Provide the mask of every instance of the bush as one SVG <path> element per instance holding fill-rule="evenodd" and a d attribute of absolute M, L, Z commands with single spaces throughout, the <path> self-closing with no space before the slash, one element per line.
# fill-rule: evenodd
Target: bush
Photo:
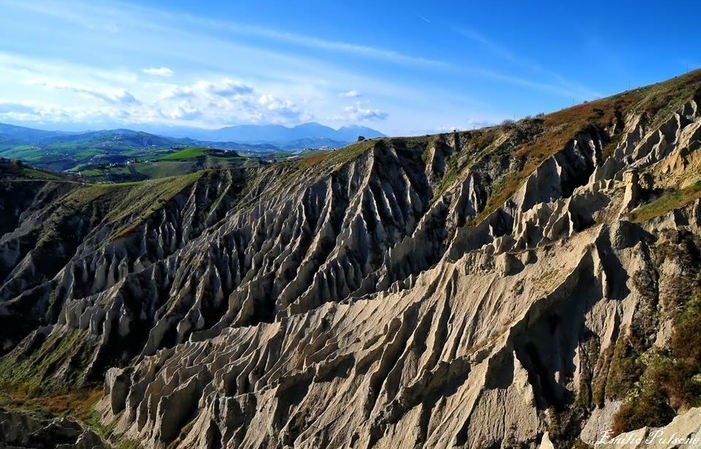
<path fill-rule="evenodd" d="M 663 392 L 668 399 L 669 406 L 676 410 L 687 408 L 696 404 L 697 400 L 701 393 L 701 386 L 693 378 L 698 372 L 698 367 L 687 361 L 684 360 L 680 361 L 666 361 L 654 366 L 650 371 L 651 384 L 659 386 L 658 388 Z"/>
<path fill-rule="evenodd" d="M 621 335 L 616 343 L 613 354 L 609 370 L 606 386 L 606 397 L 614 399 L 621 399 L 625 397 L 631 389 L 633 385 L 640 377 L 643 374 L 644 368 L 639 360 L 639 355 L 635 349 L 631 344 L 627 336 Z"/>
<path fill-rule="evenodd" d="M 622 405 L 619 410 L 613 418 L 611 429 L 613 435 L 617 435 L 621 433 L 631 431 L 645 426 L 656 427 L 661 427 L 671 422 L 675 415 L 674 410 L 667 404 L 666 399 L 659 391 L 653 391 L 642 395 Z"/>
<path fill-rule="evenodd" d="M 639 357 L 628 347 L 628 343 L 619 345 L 621 338 L 616 346 L 606 389 L 607 395 L 611 397 L 624 397 L 633 388 L 631 373 L 635 373 L 640 379 L 642 386 L 641 393 L 623 405 L 613 418 L 612 431 L 616 434 L 636 429 L 645 426 L 657 427 L 668 424 L 678 412 L 701 404 L 701 383 L 698 378 L 701 373 L 701 299 L 697 296 L 685 303 L 684 308 L 675 319 L 673 332 L 668 352 L 647 352 L 645 357 Z M 640 376 L 639 371 L 642 365 L 640 359 L 646 359 L 644 373 Z"/>
<path fill-rule="evenodd" d="M 678 358 L 687 359 L 691 362 L 697 365 L 701 365 L 701 312 L 692 305 L 678 319 L 671 339 L 670 346 L 673 355 Z"/>
<path fill-rule="evenodd" d="M 507 129 L 513 129 L 517 127 L 517 125 L 515 121 L 513 120 L 507 119 L 503 121 L 502 121 L 500 125 L 501 126 Z"/>
<path fill-rule="evenodd" d="M 619 338 L 616 344 L 606 385 L 606 396 L 613 398 L 630 398 L 613 417 L 612 431 L 619 433 L 647 426 L 657 427 L 669 423 L 675 415 L 689 408 L 701 405 L 701 274 L 699 270 L 701 263 L 701 245 L 696 237 L 689 233 L 669 231 L 663 233 L 661 240 L 656 246 L 652 259 L 659 261 L 672 258 L 685 269 L 681 275 L 668 276 L 660 281 L 654 270 L 641 270 L 632 276 L 633 283 L 644 299 L 642 306 L 636 312 L 633 318 L 634 324 L 626 338 Z M 667 348 L 652 348 L 658 322 L 660 307 L 667 317 L 673 319 L 673 330 Z M 664 289 L 666 294 L 661 299 L 657 293 Z M 663 301 L 657 305 L 658 298 Z"/>

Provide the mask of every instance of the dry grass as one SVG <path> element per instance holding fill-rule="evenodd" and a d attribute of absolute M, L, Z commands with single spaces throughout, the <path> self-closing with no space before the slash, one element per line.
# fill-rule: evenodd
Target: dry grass
<path fill-rule="evenodd" d="M 25 384 L 3 384 L 0 390 L 0 406 L 9 410 L 21 412 L 27 412 L 43 416 L 69 416 L 82 421 L 88 420 L 95 405 L 103 395 L 102 389 L 82 389 L 71 391 L 65 391 L 47 392 L 37 395 Z"/>
<path fill-rule="evenodd" d="M 339 167 L 346 163 L 356 159 L 362 154 L 372 149 L 377 145 L 386 144 L 387 139 L 383 138 L 378 139 L 370 139 L 354 143 L 348 146 L 330 153 L 328 157 L 324 159 L 325 165 L 327 164 Z"/>
<path fill-rule="evenodd" d="M 628 396 L 629 399 L 613 417 L 612 430 L 615 434 L 632 430 L 645 426 L 657 427 L 669 423 L 677 413 L 701 405 L 701 328 L 701 295 L 697 294 L 686 300 L 674 318 L 674 328 L 672 338 L 668 349 L 664 351 L 650 349 L 644 354 L 635 357 L 636 365 L 620 364 L 620 372 L 625 381 L 618 386 L 619 390 L 618 398 Z M 611 375 L 606 390 L 613 386 Z M 632 388 L 632 382 L 636 382 L 636 388 Z"/>
<path fill-rule="evenodd" d="M 318 151 L 320 152 L 315 152 L 309 155 L 303 155 L 303 162 L 306 167 L 311 167 L 316 165 L 322 162 L 328 158 L 332 153 L 332 151 Z"/>
<path fill-rule="evenodd" d="M 586 131 L 591 128 L 600 130 L 613 127 L 621 110 L 625 110 L 640 99 L 637 95 L 624 94 L 617 96 L 579 105 L 541 117 L 543 132 L 535 136 L 518 147 L 513 153 L 513 158 L 522 162 L 518 165 L 523 167 L 519 172 L 507 174 L 500 182 L 499 189 L 493 189 L 493 194 L 489 197 L 486 207 L 477 217 L 475 222 L 479 223 L 503 204 L 508 198 L 512 196 L 529 176 L 545 161 L 563 149 L 578 133 Z"/>
<path fill-rule="evenodd" d="M 467 355 L 470 356 L 475 354 L 483 349 L 491 346 L 508 332 L 509 332 L 514 323 L 513 321 L 500 327 L 498 331 L 489 336 L 487 339 L 481 340 L 477 342 L 469 348 L 466 352 Z"/>
<path fill-rule="evenodd" d="M 494 181 L 498 188 L 493 188 L 486 206 L 471 224 L 478 224 L 503 204 L 543 162 L 564 148 L 580 132 L 595 129 L 605 136 L 605 130 L 620 130 L 621 121 L 629 112 L 644 113 L 651 117 L 651 126 L 659 125 L 684 104 L 696 96 L 701 88 L 701 71 L 696 71 L 669 81 L 602 99 L 578 105 L 541 117 L 542 133 L 526 136 L 526 140 L 513 151 L 512 156 L 518 163 L 512 164 L 523 168 Z M 523 120 L 517 123 L 509 123 L 497 128 L 489 128 L 477 134 L 481 141 L 474 140 L 475 144 L 488 146 L 495 140 L 494 129 L 503 134 L 523 127 L 529 121 Z M 604 146 L 601 157 L 606 158 L 612 154 L 620 139 L 620 135 L 614 135 Z M 461 176 L 453 176 L 448 180 L 451 184 Z M 489 153 L 483 151 L 480 156 Z"/>
<path fill-rule="evenodd" d="M 0 407 L 15 412 L 29 415 L 48 420 L 57 417 L 64 417 L 80 422 L 83 426 L 92 430 L 105 441 L 110 443 L 110 447 L 118 449 L 143 449 L 139 443 L 127 440 L 114 434 L 113 427 L 102 424 L 94 407 L 103 396 L 103 390 L 96 388 L 86 388 L 63 392 L 45 392 L 40 396 L 33 395 L 24 385 L 2 384 L 0 388 Z"/>

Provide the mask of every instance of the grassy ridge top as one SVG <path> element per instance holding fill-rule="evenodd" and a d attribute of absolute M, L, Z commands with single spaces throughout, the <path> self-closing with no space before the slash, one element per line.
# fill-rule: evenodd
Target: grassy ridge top
<path fill-rule="evenodd" d="M 224 151 L 203 147 L 192 147 L 177 152 L 160 157 L 158 160 L 163 161 L 175 161 L 192 160 L 198 158 L 208 158 L 214 160 L 222 160 L 245 159 L 237 153 L 233 151 Z"/>
<path fill-rule="evenodd" d="M 57 201 L 50 216 L 45 223 L 42 240 L 60 239 L 63 232 L 68 230 L 73 216 L 90 216 L 93 227 L 99 223 L 115 227 L 114 238 L 124 235 L 141 224 L 151 215 L 162 208 L 177 195 L 198 181 L 206 172 L 200 171 L 190 174 L 147 181 L 113 184 L 97 184 L 78 186 Z"/>
<path fill-rule="evenodd" d="M 0 162 L 0 177 L 1 177 L 7 180 L 34 180 L 57 181 L 62 181 L 69 180 L 69 177 L 63 176 L 57 173 L 48 170 L 44 170 L 29 166 L 17 160 L 2 159 Z"/>

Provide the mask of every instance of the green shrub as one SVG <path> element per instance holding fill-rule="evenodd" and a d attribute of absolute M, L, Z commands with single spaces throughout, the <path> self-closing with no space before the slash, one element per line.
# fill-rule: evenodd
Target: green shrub
<path fill-rule="evenodd" d="M 611 427 L 611 431 L 615 435 L 647 426 L 658 427 L 668 424 L 675 416 L 674 410 L 667 404 L 667 400 L 660 391 L 650 391 L 622 405 L 618 412 L 614 415 Z"/>
<path fill-rule="evenodd" d="M 670 344 L 670 348 L 674 356 L 678 358 L 687 359 L 697 366 L 701 365 L 701 311 L 698 307 L 701 302 L 695 299 L 679 317 L 676 321 L 674 330 Z"/>
<path fill-rule="evenodd" d="M 658 385 L 660 390 L 664 393 L 668 400 L 669 405 L 676 410 L 681 410 L 696 405 L 701 394 L 701 385 L 694 380 L 694 376 L 699 373 L 699 366 L 685 360 L 678 360 L 672 361 L 666 360 L 662 363 L 651 367 L 649 377 L 650 375 L 652 385 Z"/>
<path fill-rule="evenodd" d="M 636 429 L 644 426 L 657 427 L 668 424 L 677 413 L 692 407 L 701 405 L 701 382 L 698 378 L 701 374 L 701 299 L 698 295 L 681 304 L 682 309 L 675 318 L 673 332 L 668 351 L 655 352 L 647 351 L 644 364 L 641 360 L 643 357 L 634 356 L 627 342 L 616 347 L 606 389 L 607 396 L 621 398 L 631 394 L 631 372 L 639 376 L 641 385 L 641 392 L 623 405 L 613 418 L 612 431 L 616 434 Z M 640 375 L 640 369 L 644 366 L 644 372 Z"/>
<path fill-rule="evenodd" d="M 618 339 L 614 349 L 607 380 L 606 387 L 606 397 L 613 399 L 622 399 L 626 397 L 632 388 L 635 382 L 639 380 L 644 371 L 644 367 L 639 359 L 639 354 L 633 346 L 627 336 L 621 335 Z M 624 333 L 625 329 L 620 332 Z"/>
<path fill-rule="evenodd" d="M 613 356 L 613 347 L 609 346 L 599 355 L 594 372 L 595 374 L 592 383 L 592 396 L 593 404 L 600 408 L 604 406 L 605 402 L 607 378 Z"/>

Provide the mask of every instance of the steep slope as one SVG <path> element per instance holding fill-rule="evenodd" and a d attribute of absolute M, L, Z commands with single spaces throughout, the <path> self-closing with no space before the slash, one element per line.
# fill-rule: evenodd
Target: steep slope
<path fill-rule="evenodd" d="M 668 423 L 697 403 L 695 376 L 701 373 L 699 353 L 682 349 L 695 346 L 701 253 L 698 150 L 701 145 L 701 72 L 664 83 L 544 116 L 477 131 L 407 139 L 374 139 L 332 152 L 251 170 L 220 170 L 143 184 L 68 187 L 48 206 L 41 194 L 50 183 L 26 195 L 0 242 L 0 338 L 3 342 L 0 377 L 8 386 L 27 385 L 39 391 L 92 385 L 105 379 L 105 396 L 99 406 L 103 419 L 119 433 L 153 448 L 272 447 L 567 447 L 594 442 L 611 426 L 618 431 Z M 682 372 L 689 382 L 660 375 Z M 656 394 L 647 386 L 656 383 L 665 387 Z"/>

